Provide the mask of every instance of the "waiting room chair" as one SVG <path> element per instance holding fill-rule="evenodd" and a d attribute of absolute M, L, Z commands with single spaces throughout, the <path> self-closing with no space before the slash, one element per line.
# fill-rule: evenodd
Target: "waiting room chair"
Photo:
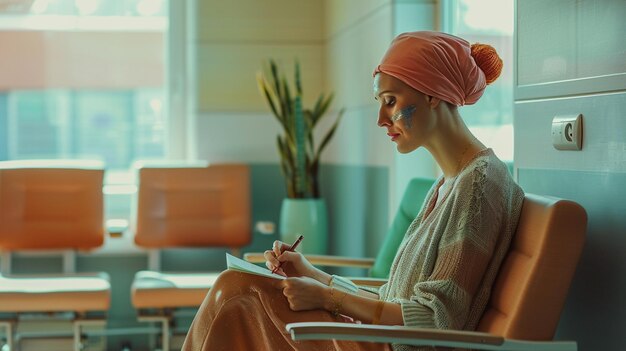
<path fill-rule="evenodd" d="M 160 249 L 175 248 L 228 247 L 234 255 L 239 255 L 240 248 L 250 243 L 252 234 L 251 225 L 250 178 L 248 165 L 238 164 L 217 164 L 208 166 L 156 166 L 144 165 L 138 167 L 138 189 L 136 203 L 135 243 L 139 246 L 150 250 L 149 270 L 137 272 L 132 287 L 132 302 L 138 313 L 140 321 L 159 322 L 162 327 L 162 348 L 167 351 L 170 346 L 170 327 L 175 309 L 189 307 L 199 307 L 220 273 L 161 273 L 158 255 Z"/>
<path fill-rule="evenodd" d="M 398 209 L 389 229 L 386 234 L 381 248 L 377 254 L 376 258 L 357 258 L 340 256 L 324 255 L 306 255 L 307 259 L 313 264 L 318 266 L 335 267 L 345 267 L 364 268 L 368 269 L 368 277 L 349 277 L 358 285 L 365 285 L 375 287 L 383 284 L 388 276 L 391 265 L 400 244 L 409 226 L 416 217 L 428 193 L 435 181 L 434 179 L 422 178 L 415 178 L 410 181 L 405 190 Z M 262 253 L 245 253 L 244 258 L 248 261 L 254 263 L 264 263 L 265 260 Z"/>
<path fill-rule="evenodd" d="M 103 165 L 99 162 L 71 161 L 0 161 L 0 252 L 1 256 L 0 295 L 0 324 L 6 331 L 6 343 L 11 351 L 19 349 L 19 342 L 15 342 L 15 328 L 23 316 L 43 314 L 73 316 L 73 350 L 81 350 L 82 327 L 86 325 L 105 325 L 110 302 L 110 283 L 107 273 L 75 273 L 76 250 L 92 250 L 102 245 L 105 232 L 103 217 Z M 63 274 L 25 275 L 11 275 L 11 253 L 16 252 L 35 252 L 50 251 L 64 254 Z"/>
<path fill-rule="evenodd" d="M 497 275 L 489 303 L 480 321 L 476 332 L 430 329 L 399 326 L 390 326 L 338 323 L 295 323 L 285 326 L 294 340 L 323 340 L 333 339 L 408 344 L 418 346 L 435 346 L 487 350 L 553 350 L 572 351 L 578 349 L 575 341 L 552 341 L 572 278 L 585 241 L 587 217 L 585 210 L 575 202 L 550 197 L 526 194 L 519 223 L 510 248 Z"/>

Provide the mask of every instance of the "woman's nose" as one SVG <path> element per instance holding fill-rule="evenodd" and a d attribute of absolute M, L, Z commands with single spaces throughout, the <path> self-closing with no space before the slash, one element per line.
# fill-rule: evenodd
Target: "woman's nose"
<path fill-rule="evenodd" d="M 384 111 L 380 110 L 379 111 L 377 125 L 380 127 L 388 127 L 392 125 L 392 120 L 388 117 Z"/>

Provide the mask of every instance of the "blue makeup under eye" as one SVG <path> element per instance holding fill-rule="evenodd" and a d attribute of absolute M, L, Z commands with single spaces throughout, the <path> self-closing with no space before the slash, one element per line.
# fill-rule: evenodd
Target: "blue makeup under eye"
<path fill-rule="evenodd" d="M 407 129 L 410 129 L 411 127 L 412 122 L 413 114 L 416 110 L 416 109 L 415 105 L 410 105 L 406 107 L 395 113 L 391 118 L 391 120 L 395 122 L 401 119 L 404 119 L 405 125 Z"/>

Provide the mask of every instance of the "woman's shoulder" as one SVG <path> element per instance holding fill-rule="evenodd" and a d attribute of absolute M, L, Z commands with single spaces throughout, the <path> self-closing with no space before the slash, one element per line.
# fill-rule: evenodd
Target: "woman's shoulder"
<path fill-rule="evenodd" d="M 498 158 L 491 148 L 480 151 L 474 158 L 463 170 L 458 176 L 457 184 L 460 188 L 471 187 L 475 189 L 488 187 L 491 188 L 498 188 L 512 186 L 516 186 L 512 177 L 506 164 Z"/>

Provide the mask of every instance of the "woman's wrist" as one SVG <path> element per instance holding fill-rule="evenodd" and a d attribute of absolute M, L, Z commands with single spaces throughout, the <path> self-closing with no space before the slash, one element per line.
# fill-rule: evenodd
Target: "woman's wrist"
<path fill-rule="evenodd" d="M 333 277 L 329 274 L 323 271 L 316 268 L 313 278 L 319 282 L 327 286 L 329 286 L 331 282 L 332 278 Z"/>
<path fill-rule="evenodd" d="M 328 311 L 332 312 L 335 306 L 335 303 L 333 299 L 333 292 L 331 287 L 325 287 L 324 289 L 324 293 L 322 294 L 323 298 L 323 308 Z"/>

